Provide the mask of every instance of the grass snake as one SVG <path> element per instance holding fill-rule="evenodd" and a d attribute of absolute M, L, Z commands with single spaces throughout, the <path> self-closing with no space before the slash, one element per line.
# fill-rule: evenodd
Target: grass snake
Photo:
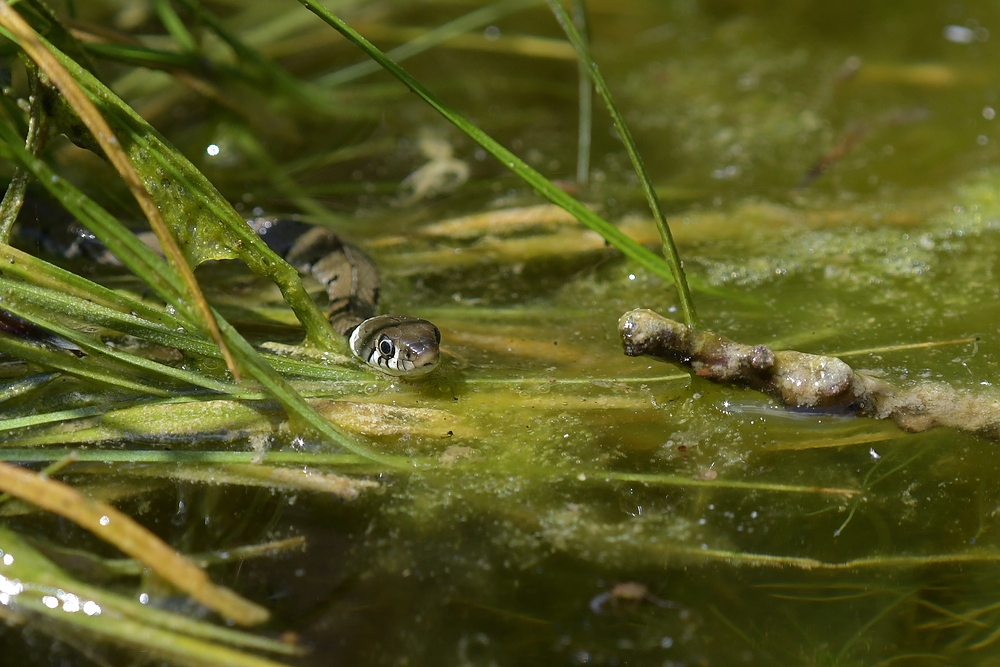
<path fill-rule="evenodd" d="M 426 320 L 404 315 L 378 313 L 380 282 L 377 266 L 363 252 L 328 229 L 285 218 L 259 217 L 246 221 L 270 248 L 302 274 L 314 277 L 325 289 L 329 300 L 328 319 L 334 330 L 347 339 L 352 353 L 366 365 L 387 375 L 408 378 L 420 377 L 432 371 L 439 363 L 440 332 L 434 324 Z M 47 225 L 19 225 L 18 236 L 23 245 L 33 245 L 49 253 L 69 258 L 85 255 L 102 264 L 118 264 L 117 260 L 94 235 L 77 224 L 62 226 L 52 225 L 50 217 Z M 0 311 L 0 330 L 25 338 L 53 339 L 32 325 L 5 311 Z M 155 237 L 148 231 L 137 235 L 151 247 L 158 248 Z M 38 216 L 40 222 L 49 216 Z"/>

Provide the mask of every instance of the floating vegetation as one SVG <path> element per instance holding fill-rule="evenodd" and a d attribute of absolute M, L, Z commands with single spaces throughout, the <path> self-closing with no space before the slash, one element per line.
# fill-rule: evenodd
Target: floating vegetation
<path fill-rule="evenodd" d="M 508 0 L 467 7 L 445 2 L 344 3 L 170 0 L 0 4 L 0 171 L 9 186 L 0 207 L 0 632 L 5 665 L 147 664 L 252 666 L 358 664 L 987 664 L 1000 656 L 999 515 L 996 438 L 998 190 L 994 43 L 1000 12 L 984 3 L 938 6 L 692 3 Z M 379 267 L 383 309 L 432 320 L 442 331 L 440 367 L 416 381 L 384 376 L 355 362 L 328 322 L 325 285 L 292 269 L 244 221 L 277 215 L 331 228 L 365 250 Z M 623 356 L 617 321 L 627 311 L 629 349 L 665 359 Z"/>

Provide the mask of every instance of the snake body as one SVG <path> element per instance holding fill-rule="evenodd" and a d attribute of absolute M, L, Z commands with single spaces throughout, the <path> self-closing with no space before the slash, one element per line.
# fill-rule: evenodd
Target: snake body
<path fill-rule="evenodd" d="M 380 281 L 376 264 L 360 250 L 345 241 L 332 231 L 290 219 L 259 217 L 246 221 L 269 247 L 303 274 L 311 275 L 324 287 L 329 299 L 328 319 L 335 331 L 347 338 L 352 353 L 365 364 L 388 375 L 409 378 L 424 376 L 438 366 L 440 335 L 438 328 L 429 321 L 404 315 L 378 315 Z M 117 260 L 93 234 L 75 223 L 59 225 L 52 223 L 65 218 L 47 211 L 32 211 L 35 224 L 18 226 L 18 237 L 25 245 L 68 258 L 86 256 L 101 264 L 118 264 Z M 42 339 L 42 335 L 23 333 L 31 324 L 0 310 L 0 331 L 8 331 L 24 337 Z M 155 248 L 159 246 L 151 232 L 138 233 L 141 240 Z M 32 202 L 32 208 L 43 206 L 42 202 Z"/>
<path fill-rule="evenodd" d="M 348 338 L 352 353 L 366 364 L 388 375 L 407 377 L 419 377 L 432 371 L 439 362 L 440 331 L 430 321 L 403 315 L 378 315 L 380 283 L 377 267 L 360 249 L 346 242 L 330 230 L 287 219 L 275 218 L 256 218 L 248 222 L 269 247 L 303 274 L 311 275 L 324 287 L 329 299 L 328 319 L 336 332 Z"/>

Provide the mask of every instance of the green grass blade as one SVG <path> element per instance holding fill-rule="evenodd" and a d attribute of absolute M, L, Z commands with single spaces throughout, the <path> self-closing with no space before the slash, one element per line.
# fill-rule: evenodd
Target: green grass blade
<path fill-rule="evenodd" d="M 187 330 L 181 320 L 139 301 L 135 300 L 11 247 L 0 244 L 0 261 L 4 266 L 4 275 L 45 291 L 49 298 L 64 302 L 64 307 L 73 309 L 88 322 L 163 345 L 173 347 L 183 352 L 218 359 L 222 358 L 217 347 L 199 332 Z M 372 374 L 351 367 L 325 365 L 265 354 L 268 363 L 280 373 L 325 380 L 369 381 Z M 32 290 L 22 287 L 24 299 L 33 303 Z"/>
<path fill-rule="evenodd" d="M 207 340 L 163 325 L 145 320 L 134 315 L 101 305 L 60 291 L 0 278 L 0 283 L 11 292 L 16 292 L 16 298 L 25 303 L 88 323 L 154 342 L 160 345 L 176 348 L 184 352 L 210 357 L 221 358 L 217 347 Z"/>
<path fill-rule="evenodd" d="M 105 369 L 92 361 L 80 359 L 65 351 L 58 351 L 5 334 L 0 334 L 0 352 L 45 367 L 64 371 L 72 375 L 104 384 L 155 396 L 168 396 L 173 392 L 158 385 L 134 381 L 123 376 L 120 369 Z"/>
<path fill-rule="evenodd" d="M 52 52 L 101 111 L 144 182 L 190 264 L 194 266 L 208 259 L 241 259 L 254 272 L 275 282 L 314 344 L 343 353 L 347 352 L 346 342 L 336 334 L 303 287 L 298 273 L 271 250 L 215 188 L 186 158 L 130 107 L 92 75 L 64 54 L 50 46 Z M 57 104 L 53 118 L 63 121 L 59 127 L 82 145 L 90 146 L 89 135 L 74 134 L 76 116 L 64 117 L 70 111 Z M 12 147 L 23 140 L 7 126 L 3 139 Z M 35 175 L 48 188 L 47 181 Z"/>
<path fill-rule="evenodd" d="M 23 395 L 43 386 L 58 377 L 60 373 L 43 373 L 30 375 L 21 379 L 10 382 L 0 386 L 0 403 L 2 403 L 19 396 Z"/>
<path fill-rule="evenodd" d="M 504 16 L 535 5 L 541 4 L 541 0 L 506 0 L 476 10 L 427 32 L 419 37 L 388 52 L 386 56 L 398 63 L 426 51 L 451 38 L 491 23 Z M 341 85 L 379 71 L 382 67 L 377 61 L 367 60 L 331 73 L 318 79 L 320 85 L 331 87 Z"/>
<path fill-rule="evenodd" d="M 44 162 L 28 153 L 20 144 L 20 140 L 6 123 L 0 122 L 0 154 L 28 169 L 80 222 L 92 232 L 131 270 L 148 284 L 159 296 L 172 305 L 189 321 L 193 316 L 181 295 L 183 291 L 180 278 L 164 260 L 155 254 L 110 214 L 69 183 L 54 174 Z M 257 353 L 222 316 L 215 312 L 223 338 L 242 367 L 278 399 L 288 412 L 332 442 L 359 455 L 387 465 L 400 466 L 403 460 L 381 454 L 360 443 L 321 416 L 271 367 Z M 38 356 L 39 348 L 7 337 L 0 342 L 12 349 L 28 348 L 23 352 Z M 47 365 L 79 374 L 79 363 L 71 364 L 56 358 L 64 365 Z M 241 219 L 241 224 L 256 238 L 252 231 Z M 139 385 L 137 389 L 148 391 L 146 387 Z"/>
<path fill-rule="evenodd" d="M 578 184 L 582 187 L 586 187 L 589 182 L 593 103 L 592 94 L 592 85 L 586 65 L 581 59 L 578 64 L 578 95 L 579 99 L 578 124 L 577 172 L 576 179 Z M 573 0 L 573 20 L 579 32 L 585 39 L 589 39 L 588 32 L 587 15 L 584 0 Z"/>
<path fill-rule="evenodd" d="M 121 313 L 128 314 L 182 335 L 193 337 L 201 337 L 200 332 L 189 333 L 183 322 L 175 317 L 149 305 L 128 297 L 7 245 L 0 244 L 0 260 L 3 264 L 4 275 L 44 288 L 60 292 L 69 298 L 73 298 L 90 301 Z M 208 341 L 207 337 L 200 340 Z"/>
<path fill-rule="evenodd" d="M 262 359 L 243 337 L 239 335 L 225 319 L 216 314 L 224 338 L 236 357 L 246 366 L 252 376 L 265 387 L 270 394 L 276 397 L 290 415 L 295 417 L 331 441 L 356 454 L 391 467 L 401 467 L 406 465 L 406 460 L 399 457 L 383 455 L 355 441 L 352 437 L 318 413 L 293 387 Z"/>
<path fill-rule="evenodd" d="M 248 392 L 236 385 L 221 382 L 203 375 L 172 367 L 109 347 L 101 341 L 43 316 L 30 307 L 26 308 L 20 298 L 27 295 L 29 301 L 45 309 L 49 314 L 73 317 L 85 315 L 85 309 L 74 308 L 77 304 L 70 300 L 53 298 L 41 291 L 0 278 L 0 288 L 4 296 L 2 308 L 42 328 L 75 344 L 89 355 L 112 360 L 121 366 L 120 373 L 126 378 L 138 371 L 157 376 L 165 380 L 183 383 L 234 396 L 243 396 Z"/>
<path fill-rule="evenodd" d="M 557 187 L 550 181 L 442 101 L 397 64 L 345 23 L 315 0 L 299 0 L 302 4 L 343 35 L 425 101 L 459 129 L 506 166 L 548 200 L 566 210 L 588 227 L 596 232 L 625 255 L 656 275 L 668 280 L 672 279 L 672 272 L 664 260 L 591 211 L 580 202 Z"/>
<path fill-rule="evenodd" d="M 609 89 L 595 62 L 591 58 L 587 44 L 574 25 L 572 19 L 563 6 L 556 0 L 547 0 L 560 25 L 566 33 L 601 97 L 604 101 L 620 137 L 633 164 L 634 169 L 645 193 L 662 240 L 664 255 L 672 270 L 684 321 L 689 326 L 696 326 L 697 318 L 688 284 L 683 269 L 680 257 L 653 186 L 634 141 L 623 117 L 614 102 Z"/>
<path fill-rule="evenodd" d="M 139 603 L 112 592 L 81 583 L 50 561 L 21 535 L 0 526 L 0 549 L 11 556 L 9 565 L 5 565 L 5 576 L 20 584 L 19 593 L 9 596 L 8 607 L 32 612 L 47 618 L 54 627 L 71 627 L 93 639 L 102 639 L 133 646 L 170 664 L 221 667 L 280 667 L 279 663 L 234 649 L 229 646 L 269 651 L 285 655 L 296 655 L 302 652 L 296 647 L 215 625 Z M 98 605 L 100 613 L 67 613 L 58 606 L 52 608 L 42 603 L 42 595 L 54 594 L 75 594 L 81 602 L 92 601 Z"/>
<path fill-rule="evenodd" d="M 0 461 L 16 463 L 40 463 L 58 460 L 76 451 L 76 460 L 80 462 L 119 463 L 226 464 L 251 464 L 257 462 L 272 464 L 313 465 L 317 466 L 370 465 L 367 459 L 351 454 L 318 454 L 311 452 L 272 452 L 194 451 L 159 450 L 43 449 L 26 448 L 18 449 L 0 448 Z"/>
<path fill-rule="evenodd" d="M 190 53 L 175 53 L 134 45 L 103 43 L 86 43 L 85 48 L 87 52 L 95 56 L 133 65 L 155 69 L 180 69 L 196 71 L 204 70 L 205 61 Z"/>
<path fill-rule="evenodd" d="M 194 53 L 198 51 L 197 43 L 195 39 L 176 12 L 170 3 L 170 0 L 154 0 L 153 5 L 162 24 L 167 31 L 173 38 L 179 48 L 183 51 L 190 53 Z"/>

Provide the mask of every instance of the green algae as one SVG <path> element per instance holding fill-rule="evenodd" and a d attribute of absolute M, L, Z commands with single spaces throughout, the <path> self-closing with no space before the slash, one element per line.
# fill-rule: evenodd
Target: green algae
<path fill-rule="evenodd" d="M 384 418 L 439 416 L 442 423 L 408 430 L 406 418 L 370 438 L 413 468 L 400 473 L 350 455 L 325 452 L 310 429 L 284 419 L 254 386 L 242 402 L 199 391 L 156 404 L 139 387 L 94 384 L 5 364 L 2 376 L 14 388 L 1 406 L 7 458 L 41 464 L 65 456 L 69 446 L 87 446 L 58 476 L 115 502 L 189 554 L 285 537 L 304 536 L 308 547 L 273 561 L 213 566 L 217 578 L 270 606 L 279 620 L 264 633 L 294 632 L 311 648 L 300 664 L 984 664 L 997 657 L 995 442 L 945 429 L 908 435 L 892 425 L 835 414 L 785 411 L 762 395 L 711 385 L 675 366 L 621 357 L 615 322 L 627 309 L 678 308 L 665 278 L 651 274 L 571 226 L 528 226 L 510 236 L 422 237 L 420 229 L 464 215 L 541 202 L 469 142 L 436 126 L 433 114 L 381 75 L 339 90 L 326 114 L 275 82 L 274 63 L 243 63 L 176 4 L 205 55 L 223 65 L 211 76 L 192 68 L 215 97 L 200 97 L 173 77 L 130 67 L 124 53 L 106 49 L 110 87 L 146 116 L 241 214 L 295 213 L 305 193 L 382 264 L 385 306 L 434 318 L 443 331 L 446 356 L 439 376 L 411 385 L 305 361 L 274 364 L 311 398 L 384 407 Z M 824 354 L 859 351 L 849 359 L 895 382 L 944 381 L 957 389 L 995 384 L 998 348 L 995 7 L 921 4 L 591 3 L 592 50 L 634 132 L 697 290 L 698 315 L 732 339 Z M 470 51 L 448 41 L 409 60 L 406 68 L 550 179 L 570 179 L 575 162 L 575 65 L 558 59 Z M 258 2 L 238 10 L 212 4 L 227 30 L 299 79 L 314 83 L 360 58 L 306 12 Z M 40 606 L 18 610 L 29 629 L 4 628 L 2 647 L 25 665 L 112 663 L 133 637 L 74 633 Z M 198 269 L 252 342 L 301 340 L 302 331 L 274 293 L 232 261 Z M 651 230 L 623 148 L 595 113 L 592 184 L 581 195 L 628 231 Z M 81 321 L 98 312 L 82 305 L 66 325 L 115 344 L 115 332 L 152 338 L 182 352 L 166 364 L 223 381 L 218 363 L 144 297 L 143 323 L 102 311 L 99 332 Z M 471 167 L 470 183 L 450 194 L 406 205 L 398 184 L 426 162 L 416 147 L 421 131 L 431 125 Z M 363 34 L 416 24 L 430 31 L 464 11 L 448 5 L 343 6 L 342 17 Z M 62 173 L 125 221 L 132 219 L 99 167 L 67 145 L 45 156 Z M 99 552 L 101 547 L 20 503 L 4 504 L 17 532 Z M 149 579 L 101 579 L 75 561 L 75 580 L 199 614 Z M 124 27 L 161 52 L 175 48 L 149 8 L 132 25 L 103 6 L 76 3 L 91 18 Z M 551 16 L 537 9 L 495 21 L 501 37 L 559 35 Z M 348 503 L 291 474 L 348 475 L 377 483 Z M 142 296 L 136 281 L 80 263 L 71 266 L 101 283 Z M 641 583 L 666 609 L 643 598 L 592 603 L 621 583 Z M 863 139 L 804 186 L 807 175 L 862 125 Z M 948 42 L 947 24 L 971 31 L 971 43 Z M 491 45 L 496 34 L 476 32 L 464 37 Z"/>

